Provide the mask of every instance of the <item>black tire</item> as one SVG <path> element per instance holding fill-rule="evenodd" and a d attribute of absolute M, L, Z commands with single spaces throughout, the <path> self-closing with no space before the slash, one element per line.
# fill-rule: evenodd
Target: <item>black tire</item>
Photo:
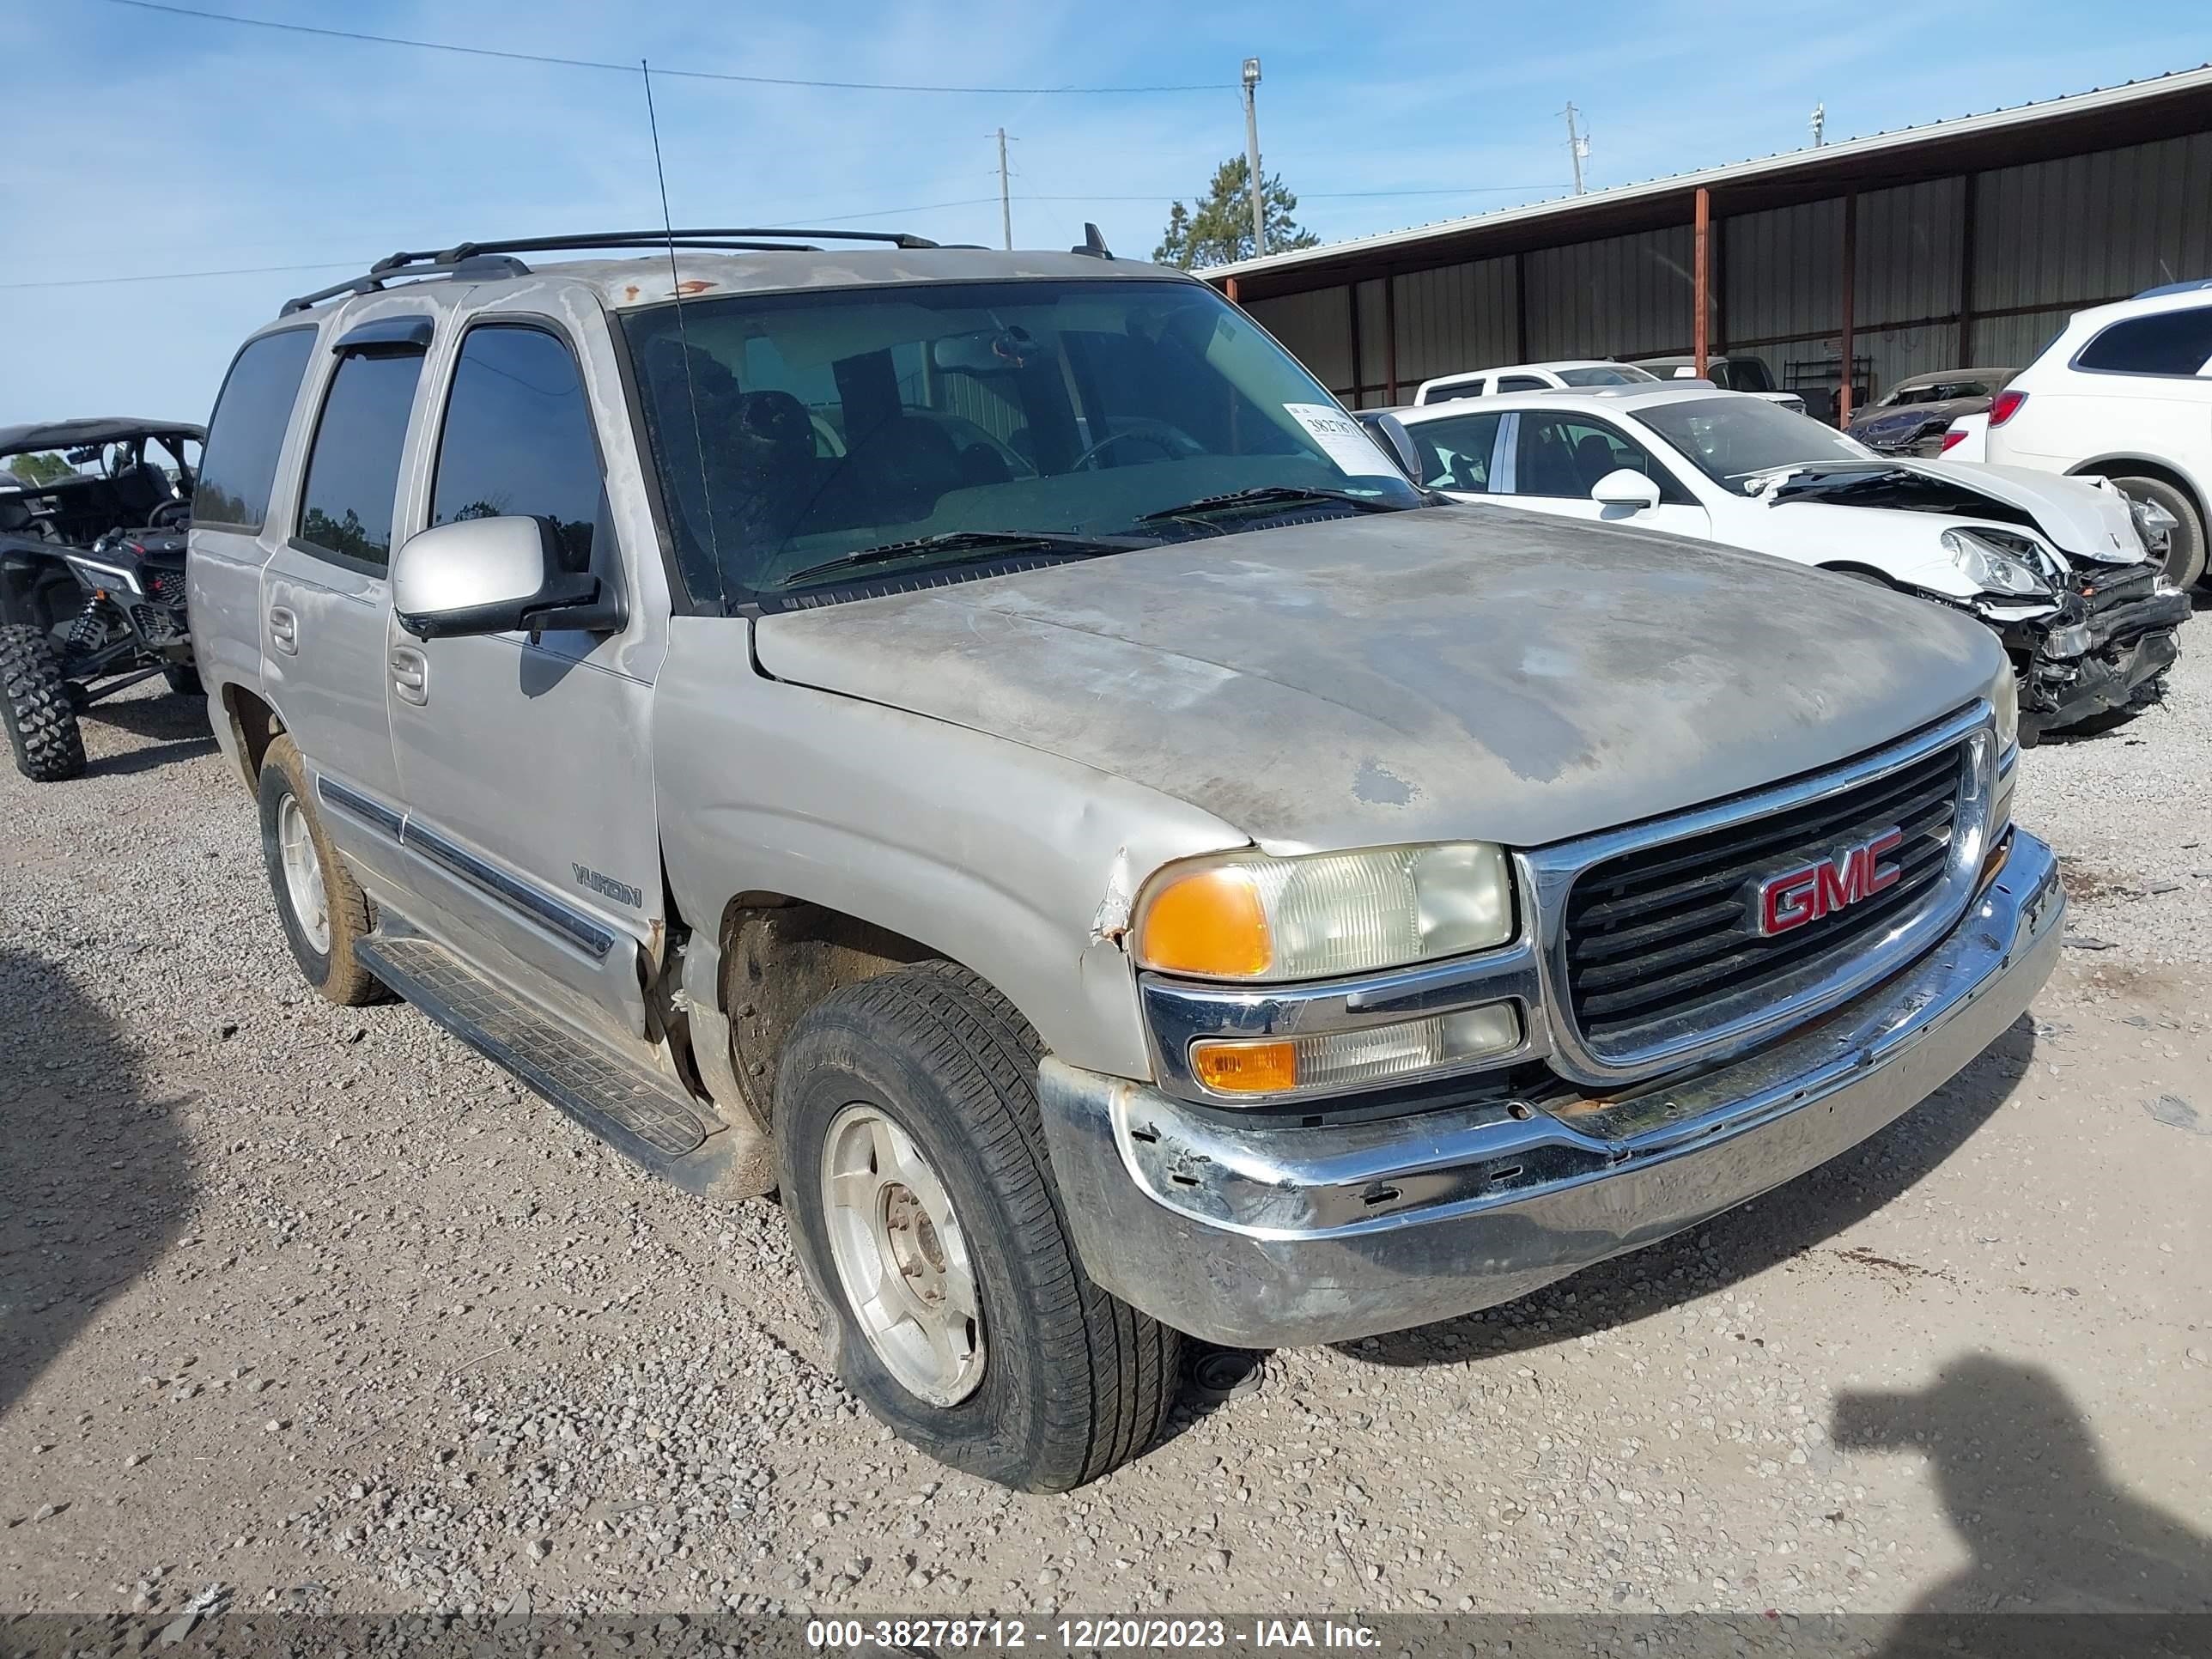
<path fill-rule="evenodd" d="M 354 944 L 374 929 L 374 917 L 368 901 L 331 845 L 313 807 L 305 767 L 289 737 L 279 736 L 270 744 L 258 773 L 258 795 L 264 857 L 276 903 L 289 946 L 306 979 L 326 1000 L 351 1007 L 389 1000 L 390 993 L 355 958 Z M 329 933 L 327 949 L 317 949 L 296 910 L 284 871 L 279 828 L 286 799 L 296 800 L 307 828 L 322 879 Z"/>
<path fill-rule="evenodd" d="M 81 731 L 70 687 L 49 640 L 39 628 L 26 624 L 0 626 L 0 722 L 4 722 L 15 766 L 24 777 L 38 782 L 62 781 L 81 775 L 87 764 Z"/>
<path fill-rule="evenodd" d="M 802 1264 L 830 1315 L 824 1328 L 837 1369 L 849 1389 L 896 1433 L 941 1462 L 1006 1486 L 1036 1492 L 1065 1492 L 1098 1478 L 1139 1453 L 1158 1436 L 1176 1395 L 1182 1337 L 1091 1284 L 1075 1255 L 1043 1139 L 1034 1082 L 1042 1045 L 1008 1001 L 953 964 L 930 962 L 844 988 L 823 999 L 797 1023 L 780 1062 L 774 1107 L 782 1196 Z M 864 1334 L 845 1292 L 830 1247 L 821 1173 L 831 1121 L 854 1102 L 878 1109 L 915 1142 L 949 1195 L 976 1276 L 985 1360 L 975 1391 L 950 1407 L 932 1406 L 894 1377 Z"/>
<path fill-rule="evenodd" d="M 2167 578 L 2185 589 L 2205 575 L 2207 559 L 2206 530 L 2203 517 L 2185 492 L 2165 479 L 2148 476 L 2112 474 L 2111 483 L 2130 499 L 2154 503 L 2172 514 L 2177 523 L 2169 538 L 2165 562 Z"/>
<path fill-rule="evenodd" d="M 204 696 L 204 685 L 195 666 L 189 665 L 167 665 L 162 668 L 162 677 L 172 695 L 188 697 L 201 697 Z"/>

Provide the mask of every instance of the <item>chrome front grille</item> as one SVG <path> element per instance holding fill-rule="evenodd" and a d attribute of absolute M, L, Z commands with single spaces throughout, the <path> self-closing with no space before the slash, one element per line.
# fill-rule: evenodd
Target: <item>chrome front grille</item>
<path fill-rule="evenodd" d="M 1806 781 L 1640 828 L 1531 855 L 1529 862 L 1550 910 L 1548 963 L 1554 1024 L 1566 1071 L 1586 1079 L 1647 1073 L 1754 1041 L 1781 1024 L 1811 1018 L 1905 962 L 1962 908 L 1986 848 L 1995 748 L 1978 708 L 1899 745 Z M 1769 933 L 1759 927 L 1759 890 L 1770 879 L 1834 860 L 1893 830 L 1898 837 L 1879 857 L 1885 884 L 1800 925 Z"/>

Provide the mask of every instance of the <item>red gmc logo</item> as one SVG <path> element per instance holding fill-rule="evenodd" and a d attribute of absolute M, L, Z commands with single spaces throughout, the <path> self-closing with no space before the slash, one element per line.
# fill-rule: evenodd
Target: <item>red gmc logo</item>
<path fill-rule="evenodd" d="M 1885 866 L 1880 860 L 1902 845 L 1902 829 L 1893 827 L 1866 842 L 1839 849 L 1832 859 L 1821 860 L 1773 875 L 1760 883 L 1756 890 L 1755 911 L 1759 933 L 1771 937 L 1807 925 L 1890 887 L 1901 878 L 1901 870 L 1894 864 Z"/>

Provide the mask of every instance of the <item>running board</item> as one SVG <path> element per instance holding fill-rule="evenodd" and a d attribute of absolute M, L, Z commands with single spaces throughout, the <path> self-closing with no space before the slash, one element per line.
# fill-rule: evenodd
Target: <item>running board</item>
<path fill-rule="evenodd" d="M 422 936 L 378 932 L 356 943 L 356 957 L 377 979 L 441 1025 L 525 1083 L 574 1121 L 620 1152 L 678 1187 L 698 1194 L 729 1198 L 756 1195 L 769 1189 L 767 1148 L 757 1130 L 724 1122 L 672 1085 L 527 1006 L 506 989 L 474 971 L 446 947 Z"/>

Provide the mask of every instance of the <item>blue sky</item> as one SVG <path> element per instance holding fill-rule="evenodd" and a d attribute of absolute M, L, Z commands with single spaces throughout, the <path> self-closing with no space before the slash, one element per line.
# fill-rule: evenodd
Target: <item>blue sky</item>
<path fill-rule="evenodd" d="M 239 15 L 565 56 L 772 76 L 974 85 L 1219 83 L 1200 94 L 1085 96 L 881 94 L 659 80 L 656 88 L 672 207 L 678 223 L 843 222 L 994 245 L 1000 240 L 993 129 L 1012 134 L 1017 243 L 1065 246 L 1094 218 L 1118 252 L 1149 255 L 1174 194 L 1190 196 L 1243 142 L 1238 63 L 1260 54 L 1264 164 L 1303 196 L 1300 220 L 1331 240 L 1565 193 L 1571 176 L 1561 108 L 1571 99 L 1591 131 L 1593 188 L 1802 146 L 1812 106 L 1826 103 L 1830 140 L 2141 77 L 2212 59 L 2212 15 L 2199 0 L 2092 6 L 2081 0 L 1955 0 L 1916 8 L 1785 4 L 1778 0 L 1588 0 L 1562 7 L 1417 0 L 1338 6 L 1119 0 L 608 5 L 586 0 L 181 0 Z M 98 412 L 203 418 L 234 344 L 290 294 L 341 277 L 392 249 L 530 233 L 652 225 L 660 217 L 638 77 L 324 40 L 163 15 L 100 0 L 0 0 L 8 70 L 9 166 L 0 169 L 0 423 Z M 332 269 L 125 283 L 95 278 L 328 262 Z"/>

